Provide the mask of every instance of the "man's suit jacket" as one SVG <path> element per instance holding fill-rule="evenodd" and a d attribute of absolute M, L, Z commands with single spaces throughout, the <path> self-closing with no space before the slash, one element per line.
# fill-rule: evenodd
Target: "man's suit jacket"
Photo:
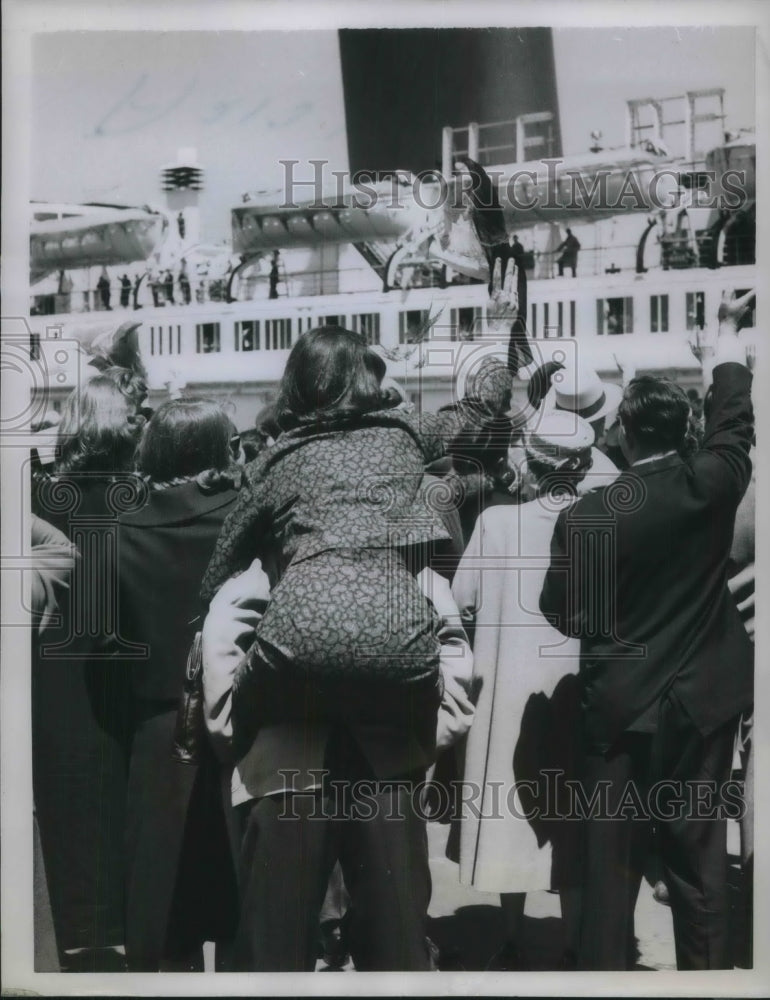
<path fill-rule="evenodd" d="M 701 449 L 687 461 L 675 454 L 626 469 L 613 484 L 590 493 L 560 515 L 553 535 L 550 565 L 539 606 L 563 634 L 580 637 L 586 735 L 592 749 L 606 749 L 644 714 L 655 722 L 657 702 L 670 688 L 704 736 L 748 707 L 753 701 L 753 652 L 726 583 L 736 510 L 752 473 L 749 452 L 753 433 L 750 372 L 742 365 L 727 362 L 714 368 L 712 409 Z"/>

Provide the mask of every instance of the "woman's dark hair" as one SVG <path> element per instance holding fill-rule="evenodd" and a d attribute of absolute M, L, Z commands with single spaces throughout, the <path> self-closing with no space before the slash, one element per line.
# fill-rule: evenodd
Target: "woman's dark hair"
<path fill-rule="evenodd" d="M 173 400 L 160 405 L 147 425 L 136 453 L 137 470 L 157 483 L 167 483 L 179 478 L 195 476 L 205 472 L 222 473 L 234 471 L 234 449 L 232 444 L 238 436 L 235 426 L 219 403 L 212 399 L 199 398 Z"/>
<path fill-rule="evenodd" d="M 277 422 L 283 430 L 298 424 L 333 420 L 339 417 L 363 413 L 382 408 L 383 400 L 380 384 L 386 370 L 385 362 L 368 347 L 360 335 L 337 326 L 323 326 L 304 333 L 291 350 L 280 385 L 275 414 Z"/>
<path fill-rule="evenodd" d="M 625 389 L 618 411 L 618 416 L 626 433 L 637 444 L 651 451 L 682 449 L 688 429 L 690 410 L 690 403 L 683 389 L 669 379 L 646 375 L 633 379 Z"/>
<path fill-rule="evenodd" d="M 133 468 L 133 457 L 144 419 L 137 416 L 137 406 L 133 396 L 125 392 L 113 369 L 90 379 L 81 387 L 73 391 L 65 402 L 58 430 L 58 455 L 55 467 L 55 474 L 83 472 L 95 472 L 108 474 L 129 471 Z"/>

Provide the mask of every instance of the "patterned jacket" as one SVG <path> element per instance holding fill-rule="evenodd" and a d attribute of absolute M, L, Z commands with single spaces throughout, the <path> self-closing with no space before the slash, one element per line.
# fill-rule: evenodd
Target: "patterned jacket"
<path fill-rule="evenodd" d="M 303 426 L 284 433 L 247 468 L 248 481 L 226 521 L 203 582 L 202 597 L 206 603 L 229 577 L 249 566 L 254 558 L 261 559 L 273 587 L 290 562 L 295 563 L 329 550 L 386 549 L 432 542 L 449 537 L 442 519 L 442 507 L 451 501 L 441 481 L 423 483 L 424 465 L 442 456 L 469 414 L 462 404 L 449 411 L 436 414 L 411 415 L 397 410 L 379 411 L 322 425 Z"/>

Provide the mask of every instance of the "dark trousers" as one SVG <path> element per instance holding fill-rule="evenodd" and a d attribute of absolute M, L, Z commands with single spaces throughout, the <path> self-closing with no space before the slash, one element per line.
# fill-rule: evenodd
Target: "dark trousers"
<path fill-rule="evenodd" d="M 171 759 L 178 710 L 156 711 L 162 705 L 140 702 L 132 749 L 127 800 L 126 837 L 126 948 L 129 970 L 138 972 L 188 968 L 187 961 L 203 970 L 203 942 L 216 941 L 219 953 L 232 939 L 237 918 L 237 885 L 227 813 L 230 804 L 223 802 L 221 769 L 208 746 L 203 749 L 199 764 L 185 764 Z"/>
<path fill-rule="evenodd" d="M 34 925 L 34 972 L 61 972 L 60 966 L 44 861 L 37 820 L 33 815 L 33 903 Z"/>
<path fill-rule="evenodd" d="M 124 843 L 128 747 L 128 725 L 125 707 L 125 676 L 119 667 L 109 668 L 103 663 L 93 662 L 93 670 L 76 660 L 35 657 L 32 676 L 32 731 L 34 799 L 51 908 L 62 966 L 65 952 L 85 948 L 95 955 L 124 943 Z"/>
<path fill-rule="evenodd" d="M 678 970 L 721 969 L 729 966 L 726 836 L 726 821 L 719 813 L 720 795 L 711 796 L 711 787 L 719 789 L 729 777 L 737 719 L 703 738 L 674 697 L 666 697 L 661 705 L 657 735 L 626 732 L 608 754 L 588 754 L 584 778 L 586 799 L 606 788 L 606 800 L 601 800 L 604 816 L 592 816 L 585 824 L 584 889 L 579 968 L 585 970 L 624 970 L 634 965 L 634 910 L 650 843 L 651 823 L 648 806 L 657 814 L 658 850 L 671 902 Z M 656 795 L 647 795 L 654 783 L 665 781 Z M 694 802 L 701 789 L 700 804 Z"/>
<path fill-rule="evenodd" d="M 338 859 L 351 902 L 349 946 L 357 971 L 420 971 L 432 968 L 426 941 L 426 921 L 431 889 L 425 821 L 413 810 L 412 791 L 425 776 L 421 773 L 387 781 L 375 781 L 353 747 L 346 762 L 337 757 L 328 777 L 336 783 L 314 792 L 297 792 L 264 797 L 247 805 L 240 863 L 241 914 L 234 950 L 233 966 L 236 971 L 313 971 L 317 958 L 320 913 L 332 869 Z M 355 781 L 361 797 L 356 805 L 349 789 Z"/>

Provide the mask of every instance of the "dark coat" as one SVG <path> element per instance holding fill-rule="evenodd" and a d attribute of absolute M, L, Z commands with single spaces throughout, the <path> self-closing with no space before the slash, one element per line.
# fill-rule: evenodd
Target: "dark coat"
<path fill-rule="evenodd" d="M 116 497 L 128 498 L 131 476 L 109 477 L 88 472 L 55 477 L 41 476 L 36 483 L 32 502 L 37 514 L 56 526 L 78 547 L 79 553 L 69 588 L 61 591 L 60 618 L 32 648 L 32 737 L 34 797 L 58 946 L 62 950 L 123 945 L 124 938 L 124 857 L 125 811 L 131 716 L 127 674 L 124 664 L 105 658 L 104 640 L 110 625 L 103 615 L 114 597 L 114 565 L 108 562 L 117 525 Z"/>
<path fill-rule="evenodd" d="M 132 666 L 132 685 L 137 698 L 158 701 L 176 701 L 180 696 L 187 653 L 195 633 L 202 625 L 199 595 L 200 585 L 226 515 L 233 507 L 237 494 L 233 488 L 205 494 L 195 481 L 151 493 L 147 504 L 141 510 L 125 514 L 119 519 L 119 610 L 121 639 L 149 647 L 146 658 L 138 659 Z"/>
<path fill-rule="evenodd" d="M 129 671 L 135 707 L 126 817 L 126 951 L 130 970 L 156 971 L 161 958 L 202 946 L 204 940 L 223 940 L 232 934 L 235 920 L 235 874 L 227 833 L 229 802 L 224 802 L 220 771 L 209 747 L 204 747 L 199 765 L 185 764 L 172 759 L 174 727 L 188 653 L 194 634 L 202 628 L 199 587 L 223 522 L 238 494 L 233 488 L 207 494 L 194 481 L 150 493 L 145 507 L 120 517 L 118 530 L 120 631 L 122 640 L 146 646 L 146 658 L 131 661 Z"/>
<path fill-rule="evenodd" d="M 584 686 L 583 701 L 588 740 L 597 749 L 607 748 L 643 715 L 654 723 L 656 705 L 669 688 L 676 695 L 698 729 L 705 736 L 749 706 L 753 700 L 753 651 L 726 583 L 736 510 L 749 482 L 753 417 L 750 397 L 751 375 L 744 366 L 727 362 L 714 368 L 713 408 L 706 426 L 702 448 L 686 461 L 675 454 L 625 470 L 612 485 L 589 493 L 559 517 L 553 536 L 551 562 L 542 593 L 540 608 L 564 634 L 581 638 L 581 670 Z M 601 559 L 601 576 L 595 572 L 596 559 Z"/>

